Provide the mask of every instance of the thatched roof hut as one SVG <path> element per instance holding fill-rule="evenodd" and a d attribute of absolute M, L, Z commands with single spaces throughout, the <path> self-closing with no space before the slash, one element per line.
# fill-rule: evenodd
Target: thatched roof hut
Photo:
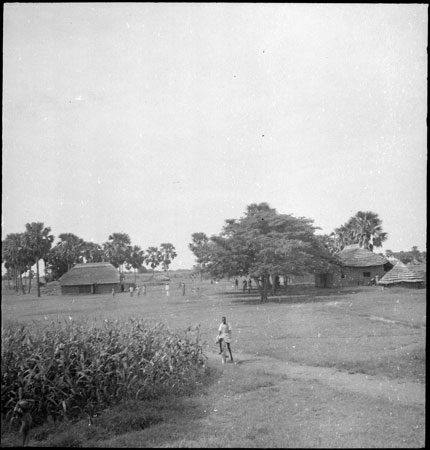
<path fill-rule="evenodd" d="M 384 276 L 386 272 L 392 268 L 392 264 L 383 256 L 366 249 L 362 248 L 357 244 L 347 246 L 341 251 L 337 255 L 341 265 L 340 273 L 326 274 L 317 274 L 315 280 L 316 286 L 322 287 L 339 286 L 368 285 L 373 284 L 375 280 Z"/>
<path fill-rule="evenodd" d="M 399 262 L 379 280 L 379 284 L 385 286 L 389 286 L 400 285 L 414 287 L 421 287 L 425 281 L 424 278 L 416 273 L 401 262 Z"/>
<path fill-rule="evenodd" d="M 86 294 L 107 293 L 111 293 L 113 288 L 116 292 L 120 292 L 120 276 L 117 269 L 112 264 L 104 262 L 95 263 L 77 264 L 70 270 L 60 278 L 61 290 L 62 294 Z"/>

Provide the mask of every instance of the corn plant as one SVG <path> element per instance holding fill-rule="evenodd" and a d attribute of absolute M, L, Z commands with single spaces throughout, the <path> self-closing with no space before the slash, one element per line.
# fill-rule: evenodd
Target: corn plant
<path fill-rule="evenodd" d="M 49 417 L 54 419 L 75 418 L 92 414 L 101 409 L 127 398 L 147 399 L 171 391 L 180 392 L 204 372 L 206 358 L 202 350 L 199 328 L 189 328 L 181 333 L 172 331 L 160 322 L 150 326 L 141 319 L 131 319 L 122 322 L 105 320 L 102 325 L 93 326 L 84 321 L 52 322 L 43 326 L 37 323 L 29 325 L 6 324 L 2 329 L 1 380 L 1 416 L 8 418 L 20 396 L 34 400 L 33 416 L 39 424 Z"/>

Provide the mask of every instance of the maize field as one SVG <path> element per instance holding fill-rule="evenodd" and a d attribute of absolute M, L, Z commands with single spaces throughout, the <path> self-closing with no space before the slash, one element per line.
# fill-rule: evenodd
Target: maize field
<path fill-rule="evenodd" d="M 28 325 L 4 324 L 2 328 L 1 348 L 1 406 L 2 418 L 9 420 L 15 405 L 20 398 L 33 400 L 32 414 L 36 423 L 42 423 L 50 417 L 54 421 L 65 418 L 72 419 L 91 415 L 124 399 L 150 399 L 170 392 L 179 393 L 204 373 L 206 366 L 206 357 L 203 353 L 199 327 L 189 328 L 182 333 L 174 332 L 161 323 L 149 324 L 138 318 L 120 322 L 105 320 L 102 325 L 91 326 L 88 322 L 82 321 L 53 322 L 42 325 L 35 323 Z"/>

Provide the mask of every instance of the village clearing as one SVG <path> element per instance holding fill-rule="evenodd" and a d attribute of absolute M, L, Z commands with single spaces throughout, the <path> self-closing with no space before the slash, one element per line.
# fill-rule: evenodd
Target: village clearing
<path fill-rule="evenodd" d="M 37 430 L 32 430 L 30 445 L 39 446 L 73 444 L 77 446 L 118 447 L 264 447 L 302 448 L 355 447 L 415 448 L 425 446 L 425 375 L 426 289 L 362 287 L 337 289 L 317 289 L 311 286 L 293 286 L 261 305 L 257 291 L 247 294 L 233 288 L 230 282 L 192 282 L 186 278 L 186 295 L 182 295 L 180 280 L 173 277 L 169 297 L 159 285 L 149 288 L 146 296 L 131 296 L 127 293 L 118 294 L 115 298 L 107 295 L 63 296 L 54 290 L 41 296 L 2 293 L 2 320 L 32 321 L 89 319 L 96 322 L 109 318 L 143 317 L 151 322 L 161 321 L 178 330 L 199 324 L 211 370 L 207 379 L 190 396 L 165 398 L 150 402 L 129 402 L 101 413 L 94 419 L 93 433 L 83 432 L 84 423 L 70 424 L 37 441 Z M 224 314 L 233 327 L 232 349 L 235 362 L 222 365 L 215 342 L 219 321 Z M 16 445 L 14 436 L 2 435 L 2 446 Z M 136 426 L 139 417 L 146 417 L 145 426 Z"/>

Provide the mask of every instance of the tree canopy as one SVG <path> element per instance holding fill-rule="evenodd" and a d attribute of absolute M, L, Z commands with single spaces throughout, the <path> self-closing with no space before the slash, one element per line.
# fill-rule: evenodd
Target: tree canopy
<path fill-rule="evenodd" d="M 297 218 L 288 214 L 280 214 L 266 203 L 254 204 L 248 206 L 243 217 L 239 219 L 228 219 L 219 235 L 212 236 L 207 244 L 198 248 L 202 251 L 200 257 L 207 261 L 206 267 L 210 274 L 216 278 L 238 276 L 248 276 L 253 278 L 260 293 L 261 301 L 266 301 L 271 278 L 281 275 L 302 274 L 328 270 L 336 261 L 319 237 L 314 234 L 318 228 L 313 226 L 313 220 L 302 217 Z"/>
<path fill-rule="evenodd" d="M 177 255 L 175 248 L 172 243 L 162 243 L 160 246 L 160 250 L 162 257 L 162 259 L 163 269 L 168 273 L 169 268 L 172 261 Z"/>
<path fill-rule="evenodd" d="M 188 246 L 191 251 L 195 255 L 199 273 L 200 273 L 200 278 L 202 278 L 202 273 L 206 270 L 206 266 L 208 262 L 209 248 L 208 249 L 209 243 L 209 239 L 205 233 L 202 232 L 192 233 L 192 242 Z"/>
<path fill-rule="evenodd" d="M 388 238 L 388 234 L 382 230 L 382 221 L 376 213 L 369 211 L 358 211 L 355 215 L 349 219 L 346 223 L 335 229 L 331 236 L 333 237 L 335 246 L 338 250 L 342 250 L 346 246 L 352 244 L 359 244 L 361 248 L 365 248 L 371 251 L 376 247 L 381 247 Z"/>
<path fill-rule="evenodd" d="M 39 267 L 39 259 L 47 257 L 54 239 L 54 236 L 50 234 L 52 228 L 48 227 L 45 227 L 42 222 L 32 222 L 25 225 L 26 229 L 24 237 L 25 246 L 30 249 L 35 259 L 36 265 L 37 292 L 37 296 L 40 297 Z"/>

